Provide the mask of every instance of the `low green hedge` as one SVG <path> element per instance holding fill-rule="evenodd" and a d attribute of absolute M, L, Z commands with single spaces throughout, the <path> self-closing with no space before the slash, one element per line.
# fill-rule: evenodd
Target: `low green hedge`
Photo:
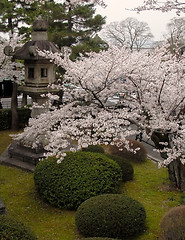
<path fill-rule="evenodd" d="M 11 218 L 4 215 L 0 215 L 0 239 L 3 240 L 35 240 L 37 239 L 35 235 L 33 234 L 31 230 L 22 223 L 16 220 Z"/>
<path fill-rule="evenodd" d="M 75 209 L 84 201 L 90 197 L 105 193 L 115 193 L 119 191 L 120 183 L 122 179 L 122 175 L 121 170 L 117 163 L 112 160 L 108 158 L 103 154 L 79 151 L 75 153 L 69 152 L 61 163 L 57 163 L 57 158 L 51 157 L 40 162 L 37 165 L 34 172 L 34 180 L 36 188 L 43 199 L 55 206 L 60 208 L 71 209 Z"/>
<path fill-rule="evenodd" d="M 132 164 L 128 161 L 123 158 L 116 155 L 112 155 L 106 154 L 106 156 L 115 161 L 120 167 L 122 171 L 122 181 L 124 182 L 128 181 L 133 180 L 134 170 Z"/>
<path fill-rule="evenodd" d="M 11 128 L 11 109 L 0 109 L 0 130 L 7 130 Z M 27 108 L 21 108 L 17 110 L 18 112 L 18 117 L 19 127 L 20 129 L 24 128 L 27 123 L 28 125 L 28 121 L 31 115 L 31 110 Z"/>
<path fill-rule="evenodd" d="M 7 130 L 11 128 L 11 110 L 9 109 L 0 109 L 0 130 Z"/>
<path fill-rule="evenodd" d="M 142 204 L 135 200 L 122 194 L 104 194 L 94 197 L 92 197 L 81 204 L 77 210 L 76 214 L 75 219 L 76 226 L 79 232 L 85 237 L 105 237 L 112 238 L 125 239 L 135 236 L 143 231 L 145 227 L 146 212 Z"/>
<path fill-rule="evenodd" d="M 82 151 L 88 152 L 103 153 L 104 153 L 104 148 L 100 145 L 90 145 L 86 148 L 82 148 Z"/>

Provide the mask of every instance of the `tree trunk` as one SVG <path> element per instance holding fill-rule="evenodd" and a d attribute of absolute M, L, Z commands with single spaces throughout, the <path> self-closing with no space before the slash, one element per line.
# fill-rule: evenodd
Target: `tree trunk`
<path fill-rule="evenodd" d="M 170 182 L 172 187 L 174 187 L 180 190 L 181 191 L 185 191 L 185 165 L 182 164 L 180 160 L 176 159 L 178 160 L 175 160 L 168 165 L 168 170 Z"/>
<path fill-rule="evenodd" d="M 172 187 L 176 188 L 181 191 L 185 191 L 185 165 L 183 165 L 179 159 L 176 159 L 168 165 L 168 169 L 170 184 Z M 170 149 L 170 143 L 169 134 L 167 133 L 154 132 L 152 135 L 151 139 L 154 143 L 156 148 L 162 150 L 164 147 L 165 146 L 159 143 L 161 142 L 168 142 L 168 146 Z M 161 157 L 164 159 L 168 158 L 166 157 L 168 156 L 164 153 L 161 153 Z"/>
<path fill-rule="evenodd" d="M 16 131 L 18 130 L 18 114 L 17 109 L 18 105 L 17 96 L 17 91 L 18 87 L 16 82 L 13 82 L 13 88 L 11 102 L 11 111 L 12 115 L 11 124 L 11 130 Z"/>
<path fill-rule="evenodd" d="M 25 93 L 23 93 L 23 95 L 21 103 L 21 107 L 23 107 L 27 105 L 27 94 Z"/>

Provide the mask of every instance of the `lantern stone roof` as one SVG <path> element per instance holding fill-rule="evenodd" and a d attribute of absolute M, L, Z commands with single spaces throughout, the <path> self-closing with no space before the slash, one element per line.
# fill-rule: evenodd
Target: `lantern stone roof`
<path fill-rule="evenodd" d="M 38 55 L 37 49 L 43 51 L 45 50 L 54 53 L 58 52 L 60 53 L 61 52 L 59 48 L 52 42 L 48 41 L 47 30 L 47 22 L 40 18 L 35 21 L 34 21 L 33 25 L 32 40 L 28 42 L 25 43 L 20 49 L 16 50 L 14 54 L 13 55 L 15 59 L 28 60 L 47 59 Z"/>
<path fill-rule="evenodd" d="M 23 47 L 22 47 L 15 52 L 14 57 L 15 59 L 28 60 L 34 59 L 32 60 L 39 59 L 46 59 L 46 58 L 39 56 L 36 50 L 37 49 L 42 51 L 47 50 L 45 51 L 49 51 L 53 53 L 60 52 L 58 53 L 62 52 L 60 50 L 54 43 L 47 40 L 39 40 L 37 41 L 30 41 L 24 44 Z"/>

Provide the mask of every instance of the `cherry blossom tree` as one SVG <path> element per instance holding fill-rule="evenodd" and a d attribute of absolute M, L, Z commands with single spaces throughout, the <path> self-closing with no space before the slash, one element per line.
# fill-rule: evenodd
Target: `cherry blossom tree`
<path fill-rule="evenodd" d="M 65 69 L 64 82 L 73 84 L 78 86 L 78 88 L 68 91 L 70 102 L 59 109 L 53 109 L 47 113 L 41 115 L 36 119 L 30 119 L 30 125 L 16 139 L 20 141 L 25 145 L 35 148 L 42 147 L 47 151 L 47 155 L 54 155 L 63 158 L 63 149 L 70 147 L 71 152 L 77 150 L 92 144 L 117 144 L 119 147 L 122 142 L 131 151 L 128 146 L 127 138 L 131 135 L 141 133 L 146 137 L 153 140 L 158 150 L 165 160 L 160 164 L 168 167 L 171 183 L 181 190 L 185 191 L 185 157 L 184 153 L 185 149 L 185 120 L 184 116 L 185 110 L 185 87 L 184 74 L 185 60 L 184 56 L 174 56 L 164 46 L 150 53 L 132 52 L 125 48 L 110 47 L 107 51 L 103 51 L 99 53 L 90 53 L 87 58 L 84 57 L 74 62 L 69 59 L 67 51 L 64 51 L 64 55 L 45 53 L 42 55 L 48 55 L 52 58 L 56 65 Z M 111 108 L 106 106 L 106 102 L 109 96 L 113 95 L 123 91 L 126 95 L 123 108 L 115 107 Z M 75 149 L 72 142 L 76 140 L 77 148 Z M 132 125 L 137 126 L 137 130 L 133 130 Z M 126 78 L 126 83 L 120 80 Z"/>
<path fill-rule="evenodd" d="M 142 133 L 145 137 L 153 140 L 156 148 L 164 159 L 161 165 L 168 167 L 170 182 L 181 191 L 185 191 L 185 120 L 184 116 L 185 112 L 185 85 L 184 74 L 185 60 L 184 56 L 171 55 L 166 45 L 150 53 L 132 52 L 125 48 L 110 47 L 107 51 L 103 51 L 99 53 L 90 53 L 87 58 L 83 56 L 74 62 L 69 59 L 68 51 L 64 51 L 64 55 L 54 54 L 47 52 L 41 54 L 50 56 L 57 66 L 64 68 L 66 72 L 62 80 L 63 83 L 70 83 L 78 86 L 78 88 L 68 91 L 69 99 L 69 103 L 58 109 L 52 108 L 49 112 L 42 114 L 36 118 L 30 120 L 29 126 L 20 134 L 15 138 L 27 146 L 34 148 L 44 148 L 47 152 L 46 156 L 53 155 L 59 157 L 60 161 L 63 159 L 65 149 L 68 147 L 72 152 L 92 144 L 115 144 L 119 147 L 124 143 L 127 148 L 131 151 L 127 139 L 130 135 Z M 163 2 L 148 0 L 143 7 L 138 7 L 138 11 L 154 9 L 155 10 L 169 11 L 175 9 L 178 14 L 184 11 L 183 6 L 185 4 L 177 0 L 171 0 Z M 127 95 L 122 108 L 116 107 L 110 108 L 106 106 L 108 97 L 123 91 Z M 71 0 L 70 3 L 79 3 L 83 0 Z M 64 86 L 58 84 L 57 87 L 66 90 Z M 133 130 L 132 125 L 137 126 L 137 130 Z M 102 2 L 93 0 L 98 4 L 102 4 Z M 125 78 L 126 82 L 120 81 Z M 74 140 L 77 147 L 74 146 Z"/>

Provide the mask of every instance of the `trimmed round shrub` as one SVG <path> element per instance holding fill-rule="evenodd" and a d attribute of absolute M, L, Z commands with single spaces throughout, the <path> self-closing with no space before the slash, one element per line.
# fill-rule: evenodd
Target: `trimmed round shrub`
<path fill-rule="evenodd" d="M 85 237 L 105 237 L 122 239 L 127 237 L 131 237 L 136 235 L 144 230 L 145 226 L 145 222 L 146 216 L 145 210 L 141 203 L 133 199 L 121 194 L 103 194 L 89 199 L 82 203 L 77 210 L 75 218 L 76 225 L 79 232 Z"/>
<path fill-rule="evenodd" d="M 185 240 L 185 205 L 180 206 L 176 207 L 175 207 L 168 211 L 163 217 L 160 224 L 160 240 Z"/>
<path fill-rule="evenodd" d="M 22 223 L 18 221 L 4 215 L 0 215 L 0 239 L 5 240 L 35 240 L 37 239 L 35 235 L 31 232 L 31 230 Z"/>
<path fill-rule="evenodd" d="M 34 179 L 36 188 L 41 196 L 48 202 L 53 205 L 60 208 L 71 209 L 75 209 L 84 201 L 90 197 L 105 193 L 115 193 L 119 191 L 120 183 L 122 179 L 122 175 L 121 170 L 118 164 L 104 155 L 98 153 L 82 152 L 80 151 L 75 153 L 69 152 L 61 163 L 57 163 L 57 158 L 49 158 L 38 163 L 35 169 L 34 174 Z"/>
<path fill-rule="evenodd" d="M 129 161 L 132 161 L 136 163 L 140 163 L 146 161 L 147 157 L 147 151 L 144 145 L 141 143 L 135 140 L 130 139 L 126 139 L 130 142 L 129 143 L 130 148 L 134 150 L 139 148 L 140 149 L 136 151 L 136 153 L 129 151 L 124 147 L 124 144 L 122 144 L 118 147 L 115 145 L 109 145 L 107 148 L 107 153 L 113 155 L 117 155 L 124 158 L 125 159 Z M 120 150 L 121 149 L 123 150 Z"/>
<path fill-rule="evenodd" d="M 131 163 L 127 161 L 123 158 L 116 155 L 111 155 L 107 154 L 106 156 L 110 158 L 116 162 L 117 162 L 117 163 L 120 167 L 122 171 L 122 181 L 124 182 L 128 181 L 133 180 L 133 177 L 134 171 L 133 167 Z"/>
<path fill-rule="evenodd" d="M 86 148 L 82 148 L 82 151 L 88 152 L 103 153 L 104 153 L 104 148 L 100 145 L 90 145 Z"/>

